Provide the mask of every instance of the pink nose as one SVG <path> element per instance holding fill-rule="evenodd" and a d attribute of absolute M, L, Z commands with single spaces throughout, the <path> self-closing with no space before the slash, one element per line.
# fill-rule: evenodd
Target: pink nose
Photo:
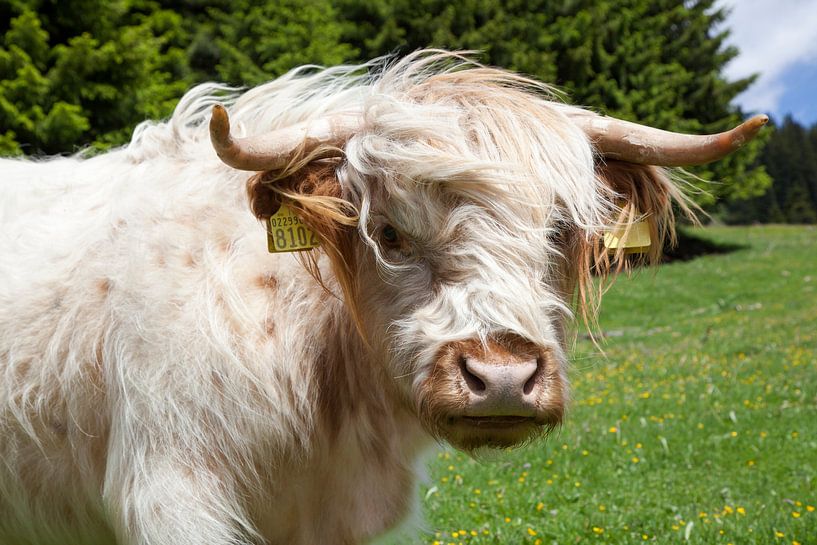
<path fill-rule="evenodd" d="M 460 370 L 469 395 L 470 406 L 468 412 L 470 416 L 532 416 L 535 412 L 535 403 L 541 387 L 538 380 L 542 365 L 541 359 L 536 358 L 500 363 L 495 361 L 487 362 L 472 356 L 461 356 L 460 361 Z"/>

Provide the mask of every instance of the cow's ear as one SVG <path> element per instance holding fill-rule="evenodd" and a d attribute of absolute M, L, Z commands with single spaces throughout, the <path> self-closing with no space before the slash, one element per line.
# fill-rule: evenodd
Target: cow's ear
<path fill-rule="evenodd" d="M 675 224 L 674 205 L 687 217 L 695 221 L 694 204 L 682 193 L 671 179 L 668 171 L 661 167 L 609 160 L 596 164 L 596 175 L 600 182 L 607 186 L 616 200 L 614 210 L 609 219 L 609 227 L 606 232 L 588 233 L 575 233 L 567 251 L 567 259 L 575 269 L 568 277 L 572 280 L 569 289 L 577 294 L 579 309 L 587 324 L 592 326 L 601 295 L 606 288 L 606 279 L 637 264 L 655 264 L 661 261 L 665 245 L 675 243 Z M 633 253 L 622 245 L 614 248 L 608 248 L 604 242 L 605 235 L 614 232 L 619 235 L 633 233 L 639 223 L 643 223 L 650 235 L 650 246 Z M 592 281 L 594 277 L 600 278 L 597 282 Z"/>
<path fill-rule="evenodd" d="M 655 265 L 661 258 L 666 244 L 675 242 L 675 219 L 673 211 L 673 202 L 677 205 L 684 215 L 694 219 L 690 201 L 678 188 L 670 178 L 670 174 L 665 168 L 619 161 L 599 162 L 596 167 L 596 175 L 601 182 L 611 189 L 616 200 L 615 212 L 610 221 L 610 229 L 618 233 L 630 232 L 639 222 L 647 226 L 651 242 L 649 247 L 635 254 L 628 254 L 626 247 L 619 247 L 611 251 L 602 244 L 595 245 L 599 252 L 594 261 L 599 273 L 617 272 L 632 262 L 633 258 L 625 259 L 625 255 L 635 255 L 638 259 Z M 603 232 L 598 238 L 603 238 Z"/>
<path fill-rule="evenodd" d="M 313 229 L 323 241 L 331 244 L 338 236 L 338 231 L 356 225 L 357 215 L 354 206 L 343 198 L 341 185 L 336 172 L 337 165 L 334 160 L 312 162 L 284 175 L 273 171 L 260 173 L 248 181 L 247 190 L 251 210 L 258 219 L 265 220 L 277 212 L 282 203 L 286 203 L 303 221 Z"/>
<path fill-rule="evenodd" d="M 341 187 L 336 174 L 336 164 L 332 161 L 315 161 L 291 172 L 283 174 L 276 171 L 269 171 L 260 173 L 250 179 L 247 184 L 247 190 L 251 210 L 258 219 L 266 219 L 275 214 L 284 200 L 291 206 L 301 209 L 305 212 L 316 208 L 320 209 L 331 203 L 330 212 L 341 204 Z"/>
<path fill-rule="evenodd" d="M 310 162 L 285 174 L 273 171 L 258 173 L 247 182 L 247 190 L 251 210 L 258 219 L 265 220 L 275 214 L 284 202 L 318 235 L 322 251 L 329 257 L 337 280 L 348 299 L 351 293 L 355 255 L 353 247 L 358 216 L 355 207 L 343 197 L 343 191 L 337 175 L 337 160 L 331 159 Z M 317 262 L 317 253 L 310 251 L 298 253 L 310 273 L 323 285 Z"/>

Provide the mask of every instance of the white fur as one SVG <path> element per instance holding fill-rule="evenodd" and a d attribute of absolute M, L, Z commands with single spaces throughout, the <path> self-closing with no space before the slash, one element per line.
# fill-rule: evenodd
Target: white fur
<path fill-rule="evenodd" d="M 365 74 L 367 66 L 297 71 L 241 94 L 213 84 L 191 89 L 168 122 L 141 124 L 128 146 L 90 159 L 0 160 L 0 543 L 118 543 L 148 545 L 221 545 L 250 541 L 294 545 L 361 543 L 385 531 L 405 516 L 416 495 L 413 482 L 415 459 L 431 440 L 416 419 L 412 394 L 427 374 L 434 355 L 446 342 L 510 331 L 564 356 L 557 329 L 570 309 L 559 290 L 553 234 L 565 224 L 596 233 L 611 216 L 611 196 L 593 174 L 593 151 L 583 135 L 540 90 L 519 79 L 507 84 L 530 98 L 516 109 L 470 106 L 442 87 L 436 99 L 430 77 L 469 68 L 451 54 L 423 53 Z M 342 300 L 326 294 L 292 254 L 268 255 L 264 230 L 247 210 L 244 185 L 249 175 L 222 165 L 209 145 L 206 123 L 211 105 L 228 103 L 235 134 L 248 135 L 341 111 L 362 114 L 366 126 L 345 145 L 346 160 L 337 171 L 346 196 L 360 211 L 359 290 L 371 352 L 358 340 Z M 332 427 L 320 419 L 318 374 L 326 351 L 337 348 L 346 357 L 339 392 L 366 392 Z M 411 244 L 410 252 L 397 255 L 378 246 L 377 229 L 392 223 Z M 325 259 L 320 260 L 325 282 L 339 292 Z M 278 280 L 275 290 L 257 283 L 265 274 Z"/>

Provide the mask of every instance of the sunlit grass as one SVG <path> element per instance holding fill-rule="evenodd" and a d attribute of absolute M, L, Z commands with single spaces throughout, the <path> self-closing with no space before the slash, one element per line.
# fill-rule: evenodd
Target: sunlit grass
<path fill-rule="evenodd" d="M 602 357 L 586 339 L 577 343 L 572 371 L 573 400 L 565 425 L 547 441 L 479 463 L 453 451 L 445 451 L 432 463 L 430 481 L 423 491 L 428 532 L 413 541 L 432 544 L 664 543 L 817 545 L 817 269 L 817 230 L 801 227 L 708 228 L 703 235 L 717 242 L 745 245 L 746 249 L 669 265 L 618 282 L 605 299 L 600 328 L 607 333 Z"/>

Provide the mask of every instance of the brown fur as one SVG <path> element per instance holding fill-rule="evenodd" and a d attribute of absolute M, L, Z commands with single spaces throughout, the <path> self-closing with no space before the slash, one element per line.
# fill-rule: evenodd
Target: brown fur
<path fill-rule="evenodd" d="M 256 285 L 260 288 L 264 290 L 276 290 L 278 286 L 278 281 L 274 274 L 270 273 L 266 273 L 256 278 Z"/>
<path fill-rule="evenodd" d="M 103 297 L 108 295 L 110 291 L 111 287 L 109 279 L 103 279 L 98 282 L 98 289 L 100 293 Z"/>

